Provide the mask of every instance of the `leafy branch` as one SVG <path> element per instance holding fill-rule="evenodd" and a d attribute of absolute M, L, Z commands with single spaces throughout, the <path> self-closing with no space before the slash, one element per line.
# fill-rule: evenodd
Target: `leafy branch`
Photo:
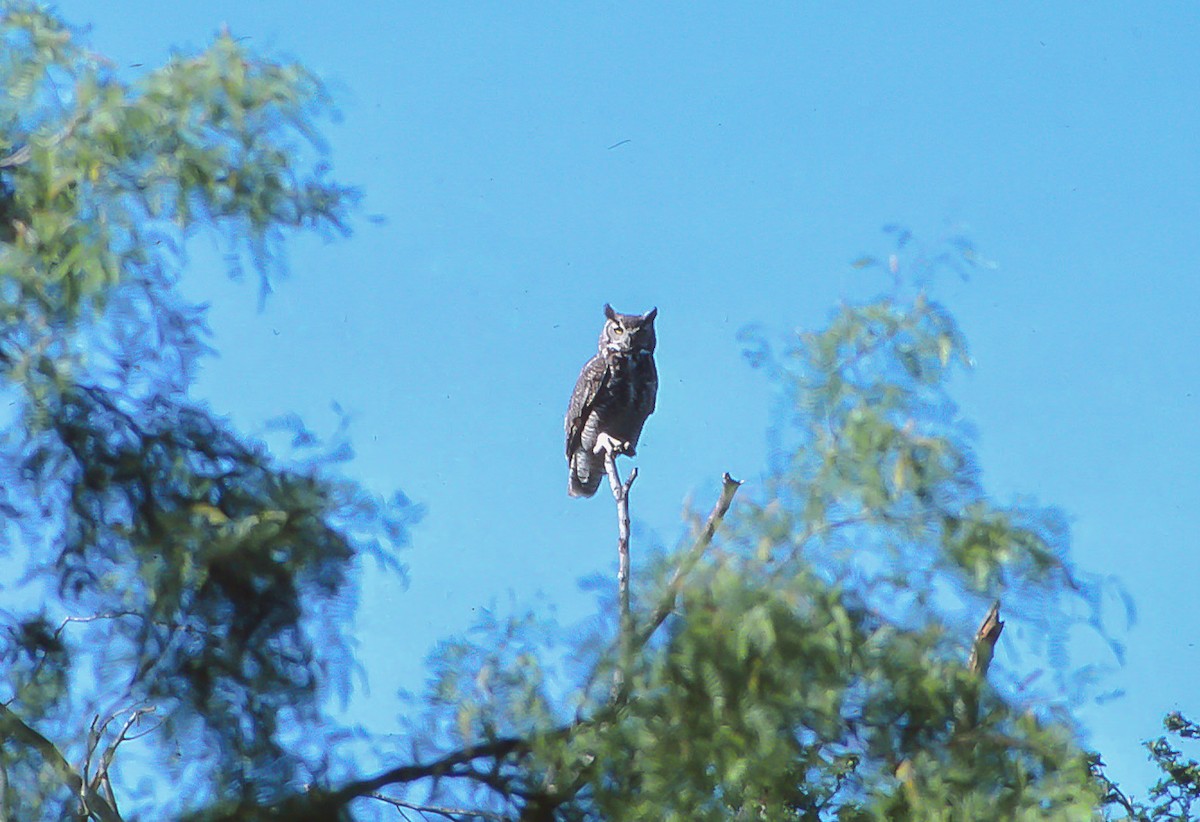
<path fill-rule="evenodd" d="M 621 720 L 624 694 L 614 693 L 613 699 L 598 709 L 593 715 L 521 737 L 505 737 L 462 747 L 430 761 L 402 764 L 368 777 L 352 780 L 337 788 L 313 791 L 293 797 L 265 812 L 267 819 L 314 820 L 330 819 L 356 799 L 367 797 L 392 802 L 393 798 L 380 793 L 381 789 L 399 787 L 422 781 L 463 780 L 485 786 L 506 800 L 518 799 L 543 813 L 570 800 L 586 783 L 589 770 L 595 763 L 594 757 L 583 756 L 578 772 L 571 778 L 559 779 L 538 792 L 518 785 L 519 779 L 505 769 L 554 745 L 569 747 L 569 742 L 584 737 L 592 739 Z M 618 638 L 618 649 L 625 647 L 630 655 L 645 645 L 670 614 L 687 575 L 704 554 L 729 509 L 740 483 L 725 473 L 721 493 L 699 534 L 680 560 L 674 574 L 657 606 L 648 616 L 641 631 L 634 632 L 633 614 L 628 617 L 629 634 Z M 627 494 L 637 471 L 623 482 L 613 481 L 626 524 L 622 532 L 625 546 L 628 542 Z M 488 813 L 471 811 L 476 817 L 488 818 Z"/>

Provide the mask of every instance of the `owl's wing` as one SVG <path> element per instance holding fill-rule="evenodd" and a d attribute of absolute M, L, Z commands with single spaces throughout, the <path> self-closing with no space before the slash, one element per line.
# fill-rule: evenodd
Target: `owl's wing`
<path fill-rule="evenodd" d="M 598 355 L 590 359 L 582 369 L 571 397 L 565 421 L 566 435 L 566 453 L 568 460 L 580 445 L 584 425 L 597 397 L 607 381 L 608 373 L 606 361 Z"/>
<path fill-rule="evenodd" d="M 656 397 L 658 385 L 658 376 L 655 362 L 652 355 L 648 358 L 647 373 L 645 380 L 646 384 L 645 415 L 648 416 L 654 412 L 656 408 Z"/>

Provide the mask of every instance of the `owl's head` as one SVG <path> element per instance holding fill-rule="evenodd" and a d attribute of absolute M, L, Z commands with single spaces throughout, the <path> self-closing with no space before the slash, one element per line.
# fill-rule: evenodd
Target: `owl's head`
<path fill-rule="evenodd" d="M 614 311 L 608 303 L 604 307 L 606 321 L 599 340 L 599 348 L 601 355 L 610 352 L 628 354 L 653 354 L 656 344 L 654 322 L 657 312 L 657 307 L 644 314 L 621 314 Z"/>

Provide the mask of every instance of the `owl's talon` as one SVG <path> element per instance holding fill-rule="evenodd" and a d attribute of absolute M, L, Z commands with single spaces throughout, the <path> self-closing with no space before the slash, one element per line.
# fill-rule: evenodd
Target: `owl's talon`
<path fill-rule="evenodd" d="M 603 454 L 612 454 L 614 457 L 627 452 L 630 447 L 630 443 L 621 441 L 604 432 L 600 432 L 597 436 L 595 448 L 594 446 L 593 453 L 598 455 Z"/>

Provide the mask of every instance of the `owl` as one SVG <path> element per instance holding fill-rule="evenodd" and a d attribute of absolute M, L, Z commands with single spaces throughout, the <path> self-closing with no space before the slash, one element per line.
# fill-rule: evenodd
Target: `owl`
<path fill-rule="evenodd" d="M 658 383 L 654 355 L 656 340 L 654 322 L 657 312 L 656 307 L 644 315 L 616 313 L 607 303 L 604 308 L 606 320 L 599 339 L 598 352 L 583 366 L 570 400 L 565 422 L 566 436 L 566 455 L 569 465 L 568 493 L 574 497 L 590 497 L 595 493 L 605 475 L 605 450 L 633 455 L 645 422 L 654 410 Z"/>

